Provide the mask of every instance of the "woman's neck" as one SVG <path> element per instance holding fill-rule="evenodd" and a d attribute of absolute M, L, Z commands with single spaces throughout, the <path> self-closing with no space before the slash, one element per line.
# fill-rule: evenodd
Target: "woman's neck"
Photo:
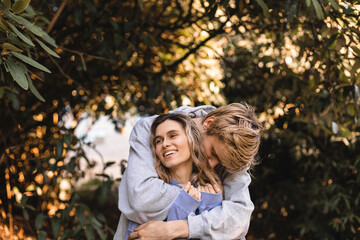
<path fill-rule="evenodd" d="M 183 185 L 184 185 L 188 182 L 191 181 L 192 171 L 192 162 L 190 162 L 185 165 L 179 166 L 175 169 L 170 169 L 170 174 L 171 178 Z"/>

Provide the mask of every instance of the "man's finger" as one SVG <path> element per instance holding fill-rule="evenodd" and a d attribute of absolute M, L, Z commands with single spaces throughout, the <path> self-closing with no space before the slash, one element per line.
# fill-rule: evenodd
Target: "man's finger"
<path fill-rule="evenodd" d="M 128 238 L 128 240 L 135 239 L 139 237 L 139 236 L 138 232 L 134 231 L 136 232 L 131 233 Z"/>
<path fill-rule="evenodd" d="M 144 229 L 144 225 L 148 224 L 147 223 L 143 223 L 145 224 L 142 224 L 134 229 L 134 231 L 138 231 L 142 229 L 143 227 Z"/>

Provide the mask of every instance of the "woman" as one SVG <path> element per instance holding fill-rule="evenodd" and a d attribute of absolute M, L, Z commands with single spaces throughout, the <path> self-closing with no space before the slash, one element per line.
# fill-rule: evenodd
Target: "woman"
<path fill-rule="evenodd" d="M 204 154 L 201 150 L 200 140 L 201 136 L 200 132 L 192 119 L 186 115 L 178 114 L 165 114 L 156 118 L 151 127 L 151 135 L 150 140 L 152 151 L 154 154 L 154 163 L 155 169 L 160 179 L 167 183 L 183 188 L 169 211 L 167 221 L 186 219 L 190 213 L 200 214 L 204 211 L 210 210 L 214 207 L 220 205 L 222 201 L 222 196 L 219 187 L 221 185 L 218 177 L 210 167 Z M 128 226 L 128 231 L 125 240 L 130 235 L 139 224 L 129 221 Z"/>

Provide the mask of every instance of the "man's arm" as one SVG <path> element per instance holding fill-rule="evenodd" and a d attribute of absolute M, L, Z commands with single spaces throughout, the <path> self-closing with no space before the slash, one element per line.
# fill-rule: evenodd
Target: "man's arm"
<path fill-rule="evenodd" d="M 251 179 L 249 175 L 245 170 L 228 176 L 224 181 L 224 191 L 228 192 L 228 194 L 225 193 L 225 199 L 220 206 L 218 206 L 209 211 L 205 211 L 200 215 L 189 214 L 188 221 L 178 220 L 166 222 L 160 221 L 152 221 L 144 224 L 135 229 L 137 231 L 130 235 L 130 239 L 135 239 L 140 236 L 150 240 L 163 239 L 186 238 L 215 239 L 223 240 L 224 239 L 240 239 L 246 235 L 249 227 L 250 219 L 251 214 L 254 208 L 253 204 L 250 199 L 248 188 Z"/>
<path fill-rule="evenodd" d="M 119 187 L 119 209 L 127 218 L 135 222 L 142 223 L 153 220 L 162 220 L 166 219 L 169 210 L 173 202 L 180 192 L 180 188 L 165 183 L 159 179 L 154 167 L 154 158 L 150 146 L 150 127 L 155 116 L 139 120 L 132 130 L 130 137 L 130 151 L 128 161 L 128 165 Z"/>
<path fill-rule="evenodd" d="M 188 218 L 189 230 L 189 238 L 212 239 L 238 239 L 244 237 L 247 233 L 249 227 L 251 214 L 254 208 L 254 206 L 250 198 L 248 187 L 251 181 L 250 175 L 245 170 L 238 172 L 230 175 L 226 177 L 223 183 L 224 188 L 225 198 L 221 205 L 214 208 L 210 211 L 206 211 L 199 215 L 190 214 Z"/>

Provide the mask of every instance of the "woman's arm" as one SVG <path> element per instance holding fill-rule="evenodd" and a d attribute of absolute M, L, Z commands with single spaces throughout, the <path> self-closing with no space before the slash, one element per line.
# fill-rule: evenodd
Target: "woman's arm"
<path fill-rule="evenodd" d="M 200 199 L 196 199 L 187 192 L 186 189 L 182 189 L 180 193 L 172 205 L 169 211 L 167 221 L 179 220 L 183 220 L 187 219 L 187 218 L 190 213 L 195 212 L 198 207 L 199 207 L 201 203 Z"/>
<path fill-rule="evenodd" d="M 130 150 L 127 168 L 123 176 L 119 189 L 119 209 L 126 217 L 128 219 L 141 224 L 153 220 L 163 220 L 167 218 L 168 212 L 172 204 L 180 192 L 180 188 L 165 183 L 159 179 L 154 167 L 154 158 L 150 146 L 150 127 L 153 121 L 156 116 L 141 119 L 134 127 L 130 136 Z"/>

